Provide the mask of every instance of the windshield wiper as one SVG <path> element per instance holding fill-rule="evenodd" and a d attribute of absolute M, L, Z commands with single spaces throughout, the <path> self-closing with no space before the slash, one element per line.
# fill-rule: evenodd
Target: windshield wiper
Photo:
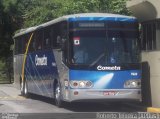
<path fill-rule="evenodd" d="M 91 63 L 89 67 L 92 67 L 93 66 L 102 59 L 105 55 L 105 53 L 102 53 L 96 60 Z"/>

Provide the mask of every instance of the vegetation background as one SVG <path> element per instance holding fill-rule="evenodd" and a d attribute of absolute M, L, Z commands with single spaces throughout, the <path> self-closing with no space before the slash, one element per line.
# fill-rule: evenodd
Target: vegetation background
<path fill-rule="evenodd" d="M 15 33 L 18 29 L 22 29 L 40 24 L 54 19 L 60 16 L 69 14 L 80 13 L 98 12 L 107 13 L 115 13 L 119 14 L 130 15 L 131 13 L 127 10 L 126 5 L 126 1 L 128 0 L 0 0 L 0 83 L 11 83 L 13 80 L 13 72 L 12 67 L 14 42 L 13 41 L 13 37 Z"/>

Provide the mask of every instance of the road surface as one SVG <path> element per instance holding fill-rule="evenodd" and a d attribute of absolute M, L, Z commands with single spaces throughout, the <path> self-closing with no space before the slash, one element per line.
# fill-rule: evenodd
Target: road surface
<path fill-rule="evenodd" d="M 89 112 L 128 112 L 132 111 L 135 112 L 140 111 L 142 110 L 136 107 L 138 106 L 134 106 L 126 104 L 119 104 L 101 103 L 93 103 L 89 102 L 81 103 L 74 103 L 72 104 L 66 103 L 64 107 L 62 108 L 57 108 L 54 104 L 54 103 L 53 99 L 46 98 L 39 96 L 33 95 L 29 98 L 22 97 L 20 94 L 20 91 L 14 87 L 13 86 L 12 84 L 0 84 L 0 112 L 3 113 L 62 113 Z"/>

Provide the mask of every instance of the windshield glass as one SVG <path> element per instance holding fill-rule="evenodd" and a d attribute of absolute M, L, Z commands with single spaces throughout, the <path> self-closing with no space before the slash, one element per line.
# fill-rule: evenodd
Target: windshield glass
<path fill-rule="evenodd" d="M 97 65 L 106 65 L 119 64 L 134 63 L 138 63 L 140 60 L 140 58 L 138 46 L 138 32 L 135 30 L 114 29 L 91 29 L 84 30 L 80 29 L 82 30 L 70 31 L 70 38 L 71 44 L 70 55 L 71 59 L 70 59 L 72 64 L 81 65 L 87 65 L 92 66 L 96 64 Z"/>
<path fill-rule="evenodd" d="M 138 47 L 139 47 L 138 45 L 137 32 L 133 31 L 108 31 L 108 46 L 107 50 L 108 50 L 107 54 L 108 58 L 108 63 L 119 63 L 117 64 L 126 63 L 138 63 L 139 61 L 139 51 Z"/>

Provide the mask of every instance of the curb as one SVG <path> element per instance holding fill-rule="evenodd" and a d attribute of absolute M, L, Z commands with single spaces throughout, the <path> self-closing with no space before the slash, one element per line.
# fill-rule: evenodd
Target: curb
<path fill-rule="evenodd" d="M 160 113 L 160 108 L 148 107 L 147 110 L 147 112 L 154 113 Z"/>

